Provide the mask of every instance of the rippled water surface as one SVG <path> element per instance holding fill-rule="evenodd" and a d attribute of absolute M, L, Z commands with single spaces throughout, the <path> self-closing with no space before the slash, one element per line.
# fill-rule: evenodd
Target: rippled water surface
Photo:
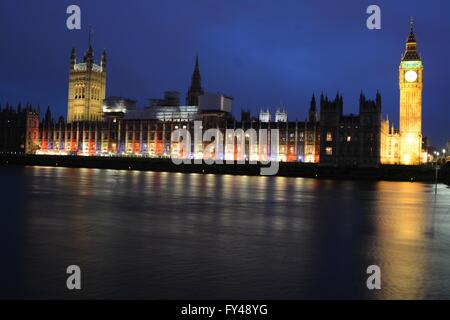
<path fill-rule="evenodd" d="M 450 298 L 450 188 L 438 184 L 438 196 L 434 195 L 434 185 L 417 183 L 333 181 L 296 178 L 229 176 L 36 167 L 0 168 L 1 185 L 0 242 L 1 255 L 0 270 L 5 277 L 0 288 L 0 298 L 63 298 L 218 299 L 386 298 L 391 299 Z M 66 267 L 75 264 L 82 268 L 82 291 L 74 293 L 66 289 Z M 373 264 L 381 266 L 382 290 L 374 292 L 366 289 L 366 268 Z"/>

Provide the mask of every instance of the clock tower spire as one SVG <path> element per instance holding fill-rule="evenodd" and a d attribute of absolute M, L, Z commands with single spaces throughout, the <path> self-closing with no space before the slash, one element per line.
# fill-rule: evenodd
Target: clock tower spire
<path fill-rule="evenodd" d="M 410 23 L 410 30 L 408 38 L 406 42 L 406 50 L 402 57 L 399 68 L 400 105 L 400 163 L 407 165 L 416 165 L 421 163 L 422 141 L 422 100 L 423 78 L 423 69 L 422 60 L 417 51 L 417 43 L 414 31 L 414 25 L 412 17 Z"/>
<path fill-rule="evenodd" d="M 410 31 L 406 44 L 406 50 L 403 56 L 402 57 L 402 61 L 414 61 L 421 60 L 421 59 L 417 51 L 417 44 L 414 32 L 414 24 L 412 16 L 410 19 Z"/>

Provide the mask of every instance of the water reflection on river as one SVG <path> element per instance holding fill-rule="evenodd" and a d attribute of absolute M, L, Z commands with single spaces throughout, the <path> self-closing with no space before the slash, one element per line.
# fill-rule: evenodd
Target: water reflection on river
<path fill-rule="evenodd" d="M 438 185 L 438 197 L 434 196 L 434 185 L 416 183 L 333 181 L 297 178 L 230 176 L 81 169 L 29 167 L 0 169 L 2 210 L 1 214 L 2 274 L 7 274 L 6 287 L 0 287 L 0 297 L 53 298 L 170 298 L 235 299 L 284 298 L 289 299 L 314 298 L 450 298 L 450 189 L 444 185 Z M 80 265 L 83 273 L 83 290 L 76 294 L 66 291 L 66 267 L 73 264 Z M 382 273 L 382 290 L 373 293 L 366 289 L 366 267 L 372 264 L 380 265 Z"/>

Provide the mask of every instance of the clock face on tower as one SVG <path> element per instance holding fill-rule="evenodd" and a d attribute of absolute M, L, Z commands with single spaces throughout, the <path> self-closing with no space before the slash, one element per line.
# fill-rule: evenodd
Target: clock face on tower
<path fill-rule="evenodd" d="M 417 72 L 413 70 L 410 70 L 405 73 L 405 80 L 408 82 L 414 82 L 416 81 L 418 77 Z"/>

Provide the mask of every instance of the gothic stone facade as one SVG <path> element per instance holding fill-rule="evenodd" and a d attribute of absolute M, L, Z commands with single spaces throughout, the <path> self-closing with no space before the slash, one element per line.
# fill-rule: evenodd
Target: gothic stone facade
<path fill-rule="evenodd" d="M 78 121 L 101 121 L 103 113 L 102 107 L 106 94 L 106 53 L 103 52 L 100 64 L 95 63 L 93 50 L 90 45 L 82 62 L 78 63 L 77 62 L 75 49 L 72 49 L 70 60 L 69 85 L 68 94 L 68 116 L 67 121 L 70 123 Z"/>
<path fill-rule="evenodd" d="M 375 101 L 367 100 L 363 94 L 360 95 L 359 115 L 343 115 L 343 97 L 337 93 L 335 100 L 329 100 L 327 97 L 321 96 L 320 127 L 320 135 L 321 139 L 320 148 L 320 161 L 321 165 L 333 165 L 337 166 L 346 165 L 375 166 L 380 163 L 381 121 L 381 96 L 377 92 Z"/>

